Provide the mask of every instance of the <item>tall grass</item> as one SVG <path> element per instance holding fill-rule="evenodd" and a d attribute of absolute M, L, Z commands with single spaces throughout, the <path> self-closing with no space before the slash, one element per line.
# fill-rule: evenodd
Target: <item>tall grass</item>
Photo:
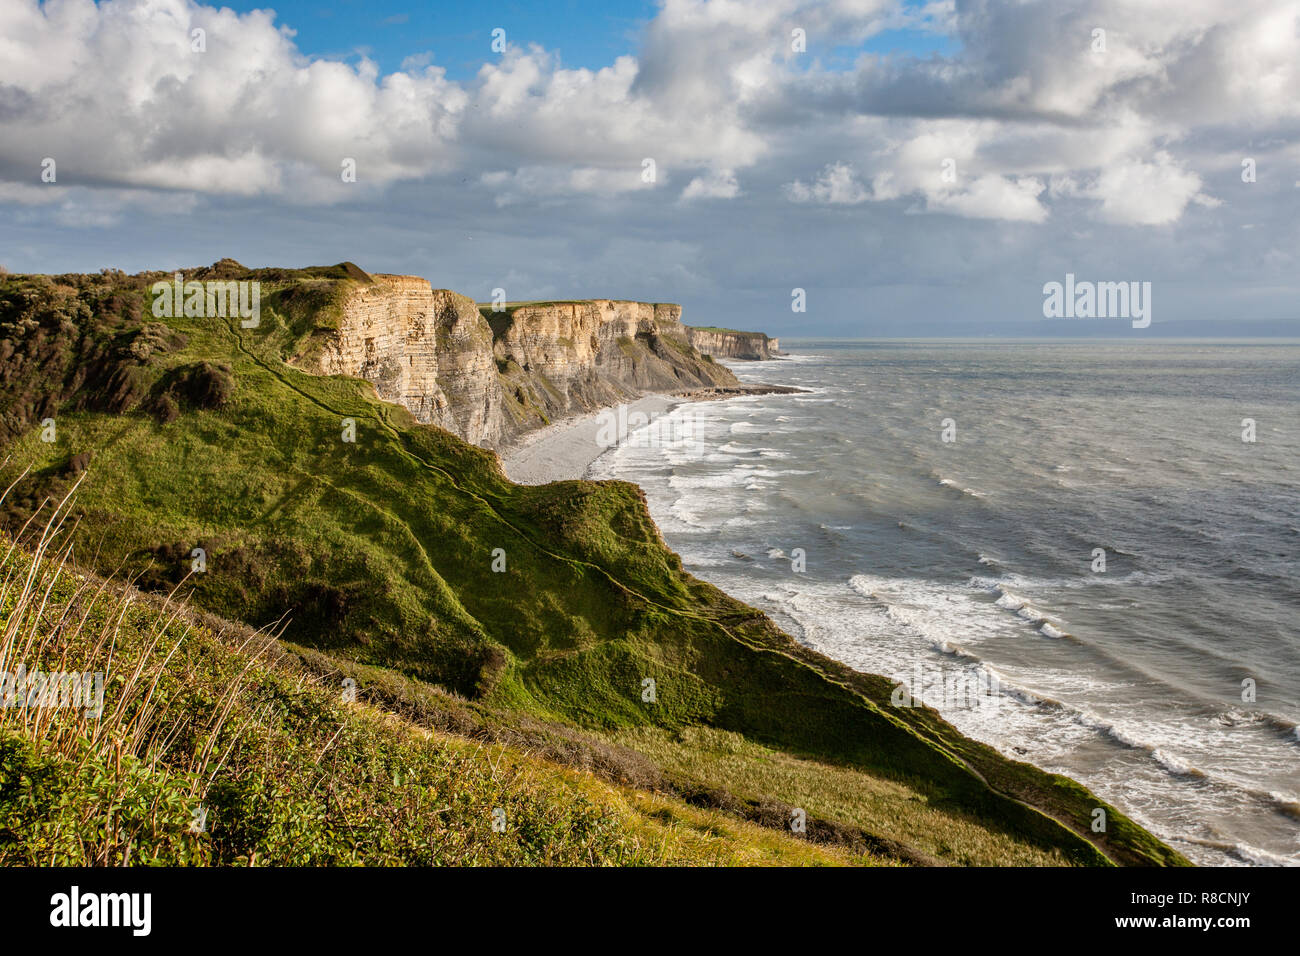
<path fill-rule="evenodd" d="M 9 706 L 0 707 L 0 733 L 5 737 L 2 789 L 9 796 L 23 787 L 20 768 L 56 769 L 62 780 L 93 784 L 94 798 L 69 803 L 54 829 L 42 834 L 37 855 L 28 862 L 63 863 L 73 845 L 75 859 L 96 864 L 137 860 L 140 829 L 116 824 L 135 814 L 155 831 L 163 818 L 189 808 L 198 810 L 238 739 L 232 734 L 223 750 L 217 750 L 248 673 L 273 639 L 262 632 L 250 632 L 235 652 L 244 658 L 243 668 L 221 690 L 212 709 L 193 736 L 192 715 L 179 712 L 174 696 L 158 693 L 173 659 L 193 630 L 174 592 L 160 603 L 75 570 L 71 563 L 72 540 L 64 531 L 76 485 L 61 501 L 42 504 L 43 526 L 30 520 L 16 537 L 0 536 L 0 609 L 0 674 L 85 675 L 103 679 L 73 700 L 64 683 L 60 697 L 53 686 L 28 701 L 9 677 Z M 140 789 L 140 778 L 165 770 L 166 785 Z M 200 816 L 191 815 L 184 833 L 201 834 Z M 177 747 L 179 737 L 191 733 L 191 747 Z M 92 690 L 103 688 L 102 708 Z M 0 830 L 0 860 L 7 856 Z"/>
<path fill-rule="evenodd" d="M 272 635 L 193 612 L 176 592 L 156 597 L 80 571 L 72 559 L 68 493 L 13 537 L 0 536 L 0 672 L 103 673 L 103 712 L 81 706 L 9 706 L 0 708 L 0 864 L 54 865 L 225 864 L 259 865 L 452 864 L 843 863 L 853 855 L 811 845 L 708 811 L 616 787 L 530 759 L 510 748 L 433 734 L 363 702 L 347 703 L 327 679 L 298 665 Z"/>

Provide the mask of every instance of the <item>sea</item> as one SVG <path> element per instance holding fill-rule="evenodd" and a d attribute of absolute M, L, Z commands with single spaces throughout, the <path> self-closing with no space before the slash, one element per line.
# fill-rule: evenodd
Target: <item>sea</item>
<path fill-rule="evenodd" d="M 627 479 L 642 486 L 665 539 L 692 573 L 764 611 L 797 640 L 856 669 L 893 678 L 899 702 L 924 701 L 962 731 L 1012 757 L 1077 779 L 1199 864 L 1300 865 L 1300 342 L 787 341 L 788 355 L 768 361 L 727 363 L 743 382 L 798 386 L 804 393 L 682 404 L 635 431 L 593 464 L 590 477 Z"/>

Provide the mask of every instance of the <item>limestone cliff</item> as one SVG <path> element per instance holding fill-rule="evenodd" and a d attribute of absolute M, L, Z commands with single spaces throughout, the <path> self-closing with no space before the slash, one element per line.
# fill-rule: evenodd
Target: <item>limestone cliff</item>
<path fill-rule="evenodd" d="M 345 374 L 369 380 L 383 399 L 405 406 L 418 421 L 441 426 L 475 443 L 494 445 L 502 436 L 502 391 L 492 350 L 492 333 L 472 299 L 448 290 L 433 290 L 427 280 L 412 276 L 372 275 L 373 282 L 358 286 L 343 302 L 337 333 L 321 353 L 321 370 L 329 374 Z"/>
<path fill-rule="evenodd" d="M 611 300 L 510 304 L 497 311 L 448 290 L 433 290 L 427 280 L 411 276 L 373 275 L 373 282 L 358 285 L 343 299 L 337 331 L 319 355 L 322 372 L 358 376 L 371 382 L 383 399 L 404 405 L 419 421 L 439 425 L 474 443 L 494 447 L 522 432 L 570 414 L 592 410 L 657 391 L 677 391 L 738 385 L 734 375 L 693 348 L 677 305 Z"/>
<path fill-rule="evenodd" d="M 686 327 L 689 341 L 701 353 L 717 357 L 750 360 L 763 360 L 772 358 L 779 350 L 779 339 L 771 338 L 760 332 L 748 332 L 716 328 Z"/>

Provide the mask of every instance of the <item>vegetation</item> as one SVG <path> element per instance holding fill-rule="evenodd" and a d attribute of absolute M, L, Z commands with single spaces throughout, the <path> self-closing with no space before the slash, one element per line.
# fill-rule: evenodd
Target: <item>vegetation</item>
<path fill-rule="evenodd" d="M 509 314 L 523 307 L 543 307 L 559 305 L 584 305 L 594 300 L 588 298 L 581 300 L 529 300 L 513 301 L 500 304 L 490 303 L 476 303 L 481 314 L 487 317 L 494 315 Z M 646 303 L 652 305 L 672 305 L 675 303 Z M 615 298 L 607 301 L 630 301 Z"/>
<path fill-rule="evenodd" d="M 709 333 L 735 335 L 761 338 L 766 341 L 771 341 L 770 337 L 763 333 L 739 330 L 728 328 L 712 326 L 688 326 L 691 330 Z"/>
<path fill-rule="evenodd" d="M 47 534 L 34 541 L 34 556 L 7 539 L 0 543 L 1 662 L 24 661 L 28 673 L 100 672 L 106 676 L 104 713 L 96 718 L 83 707 L 9 706 L 0 711 L 0 864 L 56 865 L 651 864 L 839 864 L 860 861 L 844 850 L 803 841 L 676 800 L 603 783 L 585 774 L 560 769 L 513 749 L 434 733 L 330 687 L 267 635 L 196 615 L 182 603 L 148 596 L 72 570 L 55 550 L 61 538 Z"/>
<path fill-rule="evenodd" d="M 548 761 L 595 772 L 608 786 L 637 786 L 613 835 L 567 815 L 514 855 L 495 855 L 472 840 L 446 861 L 644 862 L 634 837 L 651 790 L 680 801 L 672 826 L 683 825 L 685 803 L 769 827 L 787 828 L 794 810 L 807 812 L 810 835 L 843 852 L 902 862 L 1180 864 L 1184 859 L 1079 785 L 1003 756 L 958 734 L 931 709 L 891 707 L 888 681 L 853 671 L 797 644 L 761 614 L 687 574 L 659 537 L 638 487 L 620 482 L 566 482 L 528 488 L 508 483 L 493 454 L 412 419 L 358 380 L 312 375 L 296 367 L 338 326 L 337 304 L 366 274 L 348 264 L 324 269 L 247 271 L 226 261 L 212 270 L 263 282 L 261 323 L 242 329 L 237 319 L 152 316 L 148 289 L 162 274 L 5 278 L 0 283 L 0 438 L 8 458 L 0 476 L 13 484 L 0 515 L 13 534 L 76 486 L 67 529 L 80 569 L 128 578 L 144 591 L 166 593 L 179 586 L 204 611 L 254 628 L 273 629 L 304 668 L 352 675 L 370 697 L 425 730 L 544 752 Z M 276 718 L 302 760 L 257 779 L 282 782 L 306 772 L 319 789 L 348 763 L 310 774 L 318 736 Z M 358 713 L 349 753 L 377 760 L 396 738 L 362 730 Z M 356 795 L 356 818 L 390 811 L 386 790 Z M 771 859 L 786 838 L 770 832 L 739 856 Z M 227 863 L 260 845 L 250 837 L 201 859 Z M 489 775 L 472 813 L 507 797 Z M 221 804 L 234 819 L 255 818 L 256 800 Z M 50 757 L 29 734 L 23 761 Z M 312 861 L 346 860 L 327 840 Z M 433 861 L 401 843 L 392 859 Z M 217 777 L 186 782 L 192 795 L 212 790 Z M 1107 832 L 1089 829 L 1097 806 L 1107 810 Z M 284 818 L 311 810 L 304 796 Z M 438 737 L 443 756 L 458 746 Z M 257 860 L 287 859 L 268 849 Z"/>

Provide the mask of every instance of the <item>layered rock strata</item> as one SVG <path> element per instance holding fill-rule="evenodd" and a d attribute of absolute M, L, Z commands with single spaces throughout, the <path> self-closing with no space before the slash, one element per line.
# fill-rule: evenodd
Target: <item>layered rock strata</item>
<path fill-rule="evenodd" d="M 373 282 L 358 285 L 343 300 L 338 328 L 320 354 L 321 372 L 357 376 L 371 382 L 382 399 L 404 405 L 418 421 L 441 426 L 476 444 L 494 448 L 521 433 L 562 417 L 615 404 L 652 392 L 674 392 L 739 385 L 733 374 L 693 347 L 678 305 L 601 299 L 584 301 L 512 304 L 496 312 L 452 291 L 433 289 L 426 280 L 413 276 L 373 275 Z"/>
<path fill-rule="evenodd" d="M 779 341 L 760 332 L 750 332 L 705 328 L 686 327 L 689 342 L 701 353 L 720 358 L 751 360 L 764 360 L 772 358 L 779 351 Z"/>

